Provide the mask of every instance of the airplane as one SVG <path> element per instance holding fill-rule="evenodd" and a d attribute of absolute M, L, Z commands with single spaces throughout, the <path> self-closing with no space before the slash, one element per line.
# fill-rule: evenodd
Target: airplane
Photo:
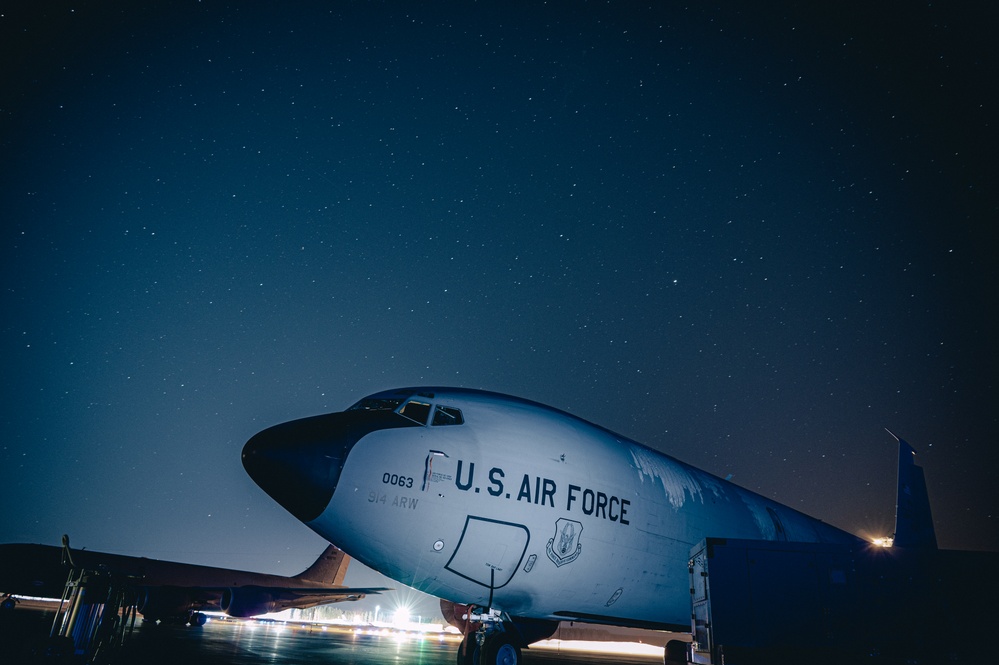
<path fill-rule="evenodd" d="M 84 550 L 69 550 L 68 539 L 64 536 L 64 547 L 18 543 L 0 545 L 0 589 L 7 593 L 5 610 L 16 605 L 16 595 L 60 599 L 66 586 L 69 568 L 96 571 L 133 580 L 130 584 L 136 591 L 136 608 L 146 621 L 181 620 L 194 626 L 205 625 L 207 618 L 203 611 L 220 611 L 230 616 L 243 618 L 293 608 L 306 608 L 334 602 L 359 600 L 365 596 L 387 590 L 383 588 L 350 588 L 341 586 L 350 558 L 331 544 L 310 567 L 297 575 L 290 577 Z"/>
<path fill-rule="evenodd" d="M 552 634 L 562 620 L 691 632 L 689 561 L 692 546 L 709 537 L 867 546 L 868 541 L 563 411 L 516 397 L 478 390 L 438 387 L 412 387 L 373 393 L 343 411 L 273 425 L 250 438 L 241 453 L 245 470 L 267 494 L 319 535 L 347 549 L 353 558 L 399 582 L 440 598 L 444 617 L 467 632 L 458 654 L 458 663 L 521 663 L 521 649 Z M 926 493 L 911 492 L 909 486 L 923 480 L 913 474 L 909 445 L 900 440 L 900 482 L 904 472 L 908 494 L 899 493 L 899 511 L 913 545 L 936 547 Z M 471 631 L 485 626 L 478 640 Z M 667 648 L 666 661 L 678 657 Z"/>

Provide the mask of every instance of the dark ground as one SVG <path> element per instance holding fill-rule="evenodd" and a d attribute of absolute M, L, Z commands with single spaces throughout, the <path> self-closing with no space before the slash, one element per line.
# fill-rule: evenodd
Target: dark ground
<path fill-rule="evenodd" d="M 284 665 L 331 663 L 338 665 L 380 665 L 387 664 L 451 665 L 455 662 L 458 643 L 453 640 L 402 638 L 391 635 L 356 635 L 340 630 L 324 630 L 320 627 L 294 628 L 283 624 L 246 621 L 213 621 L 201 628 L 160 624 L 156 625 L 144 624 L 141 619 L 136 622 L 135 629 L 113 662 L 117 665 L 177 664 L 192 665 L 257 665 L 278 663 Z M 54 662 L 33 657 L 33 649 L 47 638 L 54 613 L 29 607 L 19 607 L 0 616 L 0 643 L 5 651 L 2 662 L 20 665 L 35 662 Z M 525 651 L 525 664 L 573 665 L 611 662 L 640 664 L 661 663 L 661 656 L 629 656 L 576 653 L 563 655 L 550 651 Z"/>

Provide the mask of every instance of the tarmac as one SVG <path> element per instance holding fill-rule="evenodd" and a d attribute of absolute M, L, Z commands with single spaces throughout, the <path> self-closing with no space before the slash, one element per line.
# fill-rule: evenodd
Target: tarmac
<path fill-rule="evenodd" d="M 212 620 L 203 627 L 145 623 L 140 618 L 120 649 L 109 662 L 115 665 L 181 664 L 186 665 L 283 665 L 319 663 L 341 665 L 454 665 L 460 636 L 430 633 L 424 636 L 412 631 L 247 620 Z M 15 609 L 0 616 L 0 642 L 3 646 L 3 662 L 13 665 L 32 665 L 36 663 L 83 663 L 82 658 L 58 660 L 39 655 L 48 636 L 54 614 L 51 610 L 23 603 Z M 555 648 L 535 649 L 524 649 L 524 665 L 593 665 L 599 663 L 619 663 L 623 665 L 662 665 L 662 654 L 614 654 L 572 651 Z"/>

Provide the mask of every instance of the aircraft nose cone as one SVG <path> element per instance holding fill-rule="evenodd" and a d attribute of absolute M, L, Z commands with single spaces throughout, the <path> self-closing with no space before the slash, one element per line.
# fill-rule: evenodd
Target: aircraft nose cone
<path fill-rule="evenodd" d="M 247 473 L 266 493 L 300 520 L 307 523 L 319 517 L 328 506 L 333 496 L 348 454 L 355 444 L 366 435 L 377 430 L 423 426 L 410 419 L 388 410 L 349 410 L 345 412 L 322 415 L 283 423 L 264 430 L 253 436 L 245 445 L 242 452 L 242 462 Z"/>
<path fill-rule="evenodd" d="M 346 431 L 345 414 L 338 413 L 288 422 L 268 428 L 253 436 L 245 445 L 242 452 L 243 466 L 254 482 L 276 501 L 301 521 L 308 522 L 318 517 L 325 509 L 332 498 L 347 451 L 352 442 L 345 439 Z"/>

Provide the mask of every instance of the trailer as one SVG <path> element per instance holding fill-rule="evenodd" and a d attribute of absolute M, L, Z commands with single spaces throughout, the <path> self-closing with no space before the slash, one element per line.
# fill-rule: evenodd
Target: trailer
<path fill-rule="evenodd" d="M 986 636 L 999 619 L 994 605 L 999 587 L 994 576 L 999 557 L 996 553 L 878 547 L 858 542 L 856 546 L 825 544 L 707 538 L 692 548 L 689 565 L 693 639 L 689 661 L 702 664 L 751 665 L 758 663 L 926 663 L 983 662 L 989 645 Z"/>

